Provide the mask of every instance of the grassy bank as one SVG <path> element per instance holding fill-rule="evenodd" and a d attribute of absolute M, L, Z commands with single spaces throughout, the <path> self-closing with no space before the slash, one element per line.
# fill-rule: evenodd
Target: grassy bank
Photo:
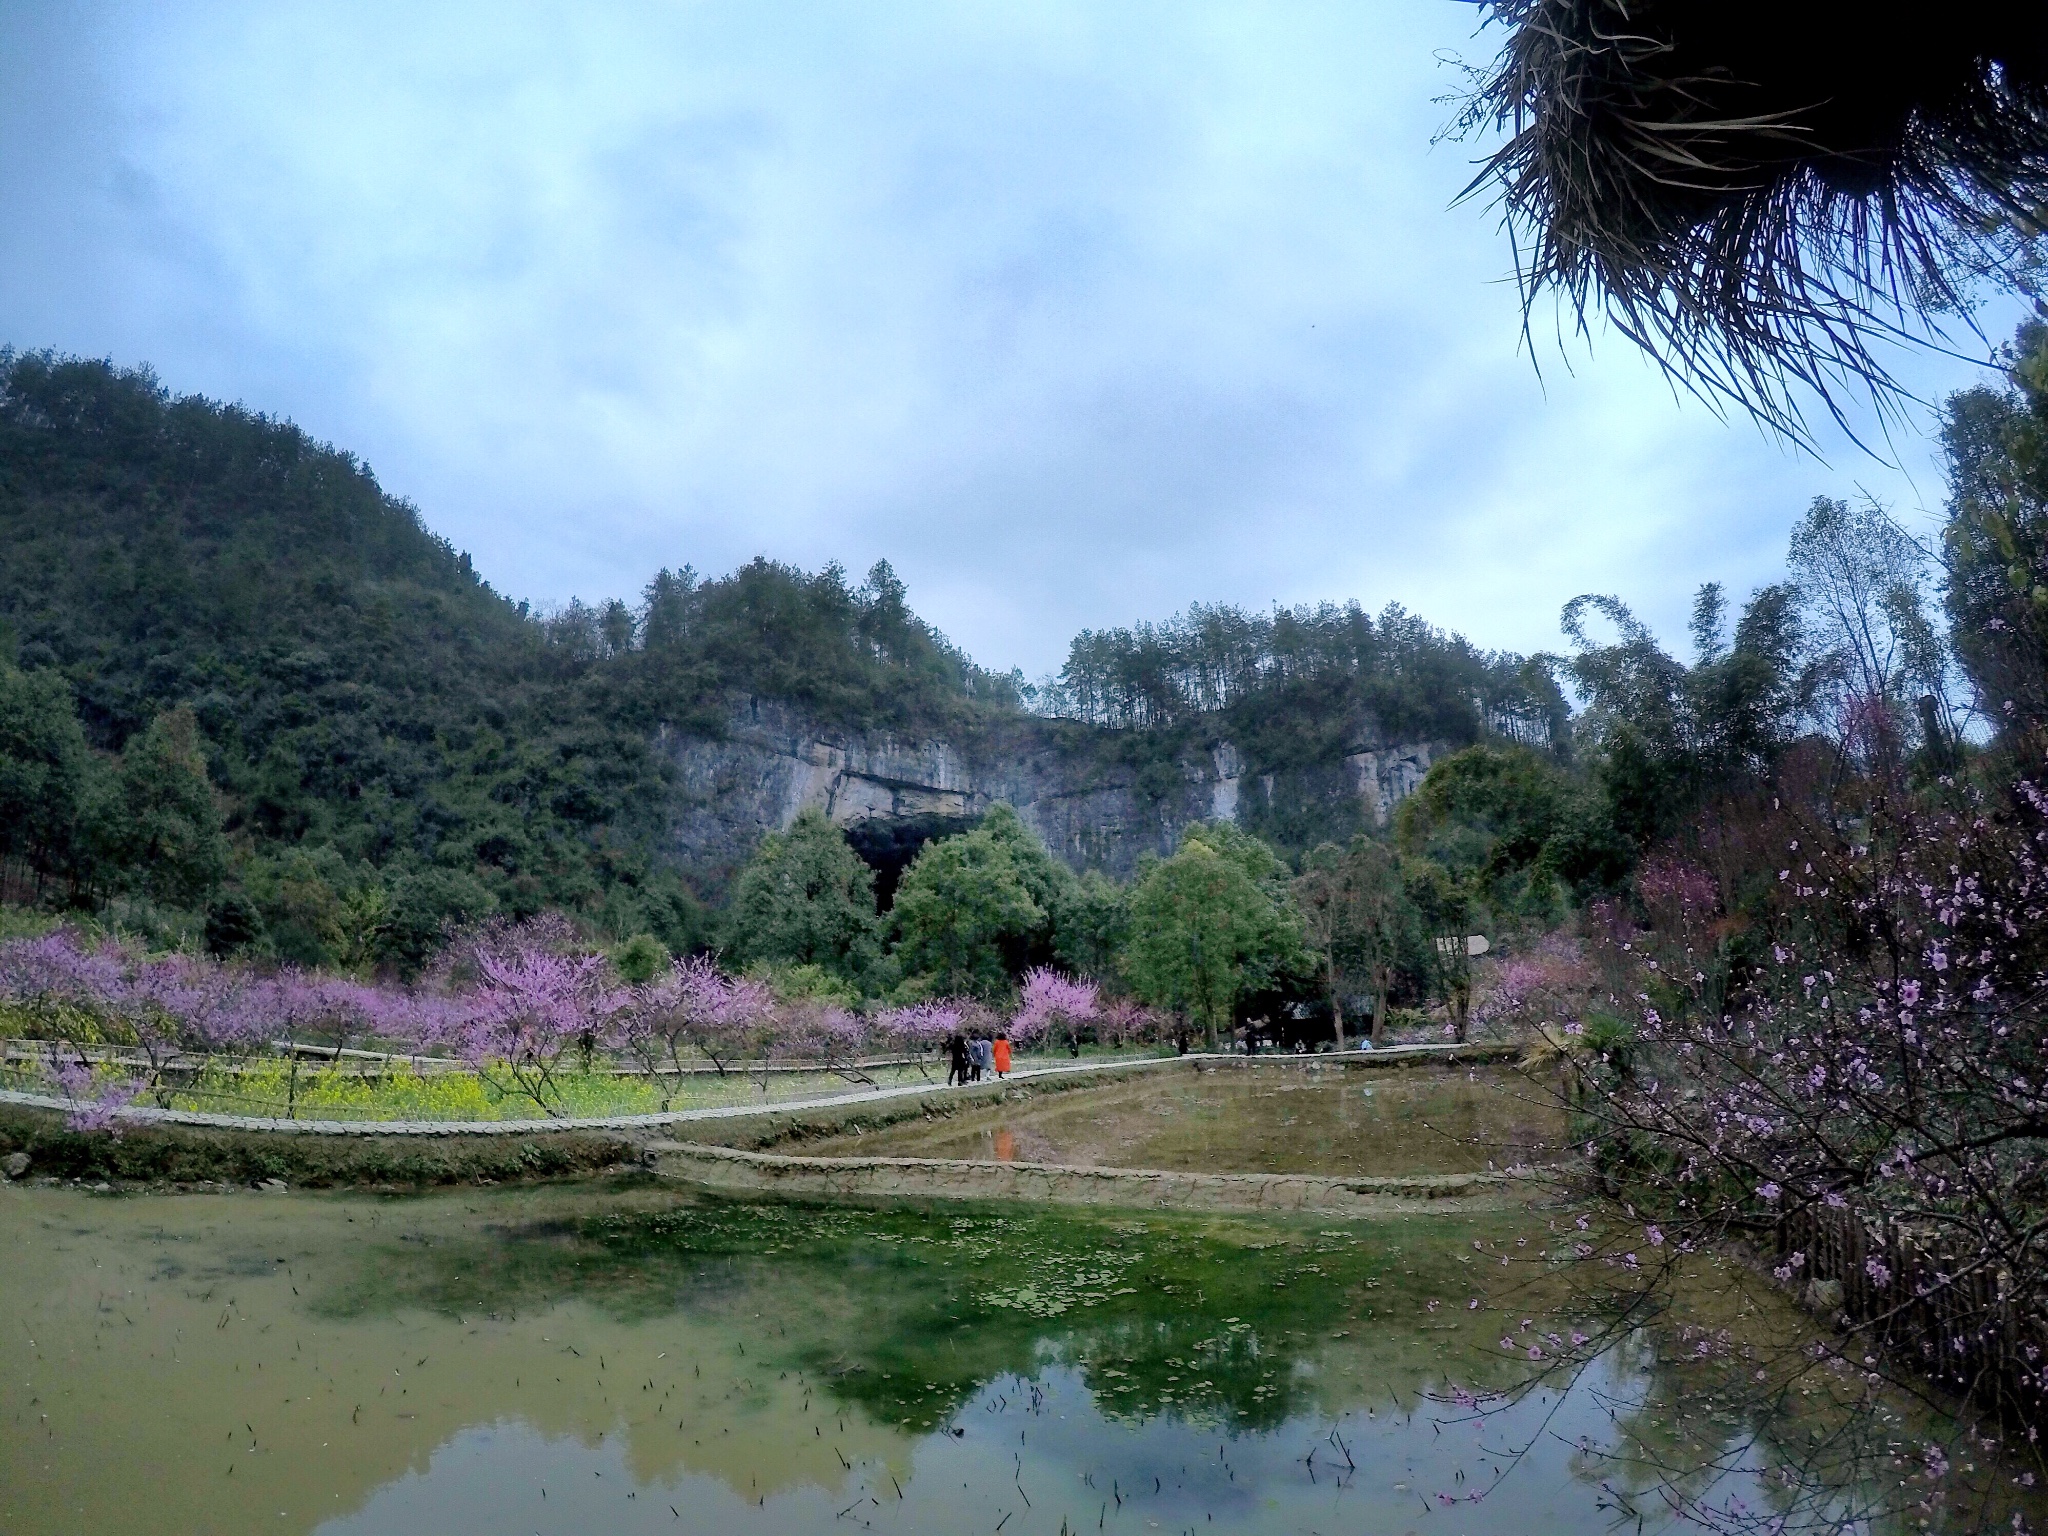
<path fill-rule="evenodd" d="M 639 1161 L 639 1147 L 620 1136 L 567 1132 L 537 1136 L 335 1137 L 147 1126 L 125 1128 L 120 1134 L 72 1132 L 49 1112 L 0 1105 L 0 1157 L 22 1152 L 30 1159 L 24 1176 L 167 1185 L 209 1183 L 254 1184 L 272 1178 L 307 1187 L 383 1187 L 413 1189 L 455 1184 L 551 1179 L 579 1176 Z"/>

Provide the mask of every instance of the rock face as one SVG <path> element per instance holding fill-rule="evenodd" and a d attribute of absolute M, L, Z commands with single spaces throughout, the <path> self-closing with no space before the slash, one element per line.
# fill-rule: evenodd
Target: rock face
<path fill-rule="evenodd" d="M 871 818 L 974 817 L 1000 801 L 1012 805 L 1052 851 L 1075 868 L 1128 877 L 1144 852 L 1170 853 L 1180 832 L 1195 821 L 1230 818 L 1256 831 L 1310 793 L 1337 837 L 1354 825 L 1381 826 L 1447 746 L 1425 742 L 1362 746 L 1304 788 L 1301 776 L 1247 775 L 1236 746 L 1220 739 L 1182 752 L 1169 764 L 1133 760 L 1114 732 L 1058 720 L 1020 720 L 968 745 L 832 732 L 777 704 L 752 700 L 735 709 L 721 740 L 668 735 L 659 743 L 676 770 L 667 852 L 671 861 L 708 889 L 724 885 L 766 833 L 786 828 L 803 809 L 816 806 L 842 826 Z"/>

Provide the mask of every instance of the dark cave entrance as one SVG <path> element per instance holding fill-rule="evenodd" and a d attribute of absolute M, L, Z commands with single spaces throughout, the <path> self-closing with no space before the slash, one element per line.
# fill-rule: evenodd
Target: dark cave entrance
<path fill-rule="evenodd" d="M 974 829 L 980 817 L 928 813 L 904 817 L 869 817 L 847 824 L 843 830 L 852 848 L 873 873 L 877 913 L 890 912 L 901 875 L 926 843 Z"/>

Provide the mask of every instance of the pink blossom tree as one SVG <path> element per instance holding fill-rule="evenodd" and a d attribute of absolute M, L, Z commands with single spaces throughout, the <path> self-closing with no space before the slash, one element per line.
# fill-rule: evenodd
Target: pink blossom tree
<path fill-rule="evenodd" d="M 1098 1033 L 1118 1048 L 1138 1044 L 1155 1043 L 1171 1038 L 1173 1020 L 1129 997 L 1101 1000 L 1096 1024 Z"/>
<path fill-rule="evenodd" d="M 117 1112 L 140 1096 L 147 1084 L 145 1079 L 131 1075 L 110 1077 L 99 1072 L 74 1049 L 68 1051 L 57 1041 L 48 1042 L 47 1075 L 72 1107 L 66 1115 L 66 1127 L 77 1132 L 117 1132 Z"/>
<path fill-rule="evenodd" d="M 77 1131 L 110 1129 L 115 1111 L 142 1094 L 149 1079 L 131 1074 L 111 1080 L 85 1053 L 77 1039 L 105 1032 L 113 1017 L 103 998 L 123 985 L 122 968 L 114 954 L 86 948 L 69 929 L 60 929 L 39 938 L 0 945 L 0 997 L 18 1013 L 30 1034 L 43 1040 L 43 1076 L 72 1106 L 66 1125 Z"/>
<path fill-rule="evenodd" d="M 1602 1294 L 1631 1296 L 1622 1316 L 1652 1311 L 1701 1250 L 1760 1254 L 1765 1273 L 1824 1320 L 1820 1340 L 1747 1363 L 1759 1401 L 1829 1370 L 1922 1395 L 1931 1379 L 1955 1404 L 1986 1404 L 1992 1423 L 1955 1422 L 1973 1460 L 1992 1450 L 2003 1424 L 2038 1428 L 2048 1414 L 2048 1060 L 2048 791 L 2023 778 L 2000 793 L 1948 784 L 1924 795 L 1872 780 L 1825 794 L 1795 788 L 1704 822 L 1685 858 L 1667 852 L 1645 865 L 1636 907 L 1589 914 L 1593 966 L 1604 986 L 1575 1027 L 1589 1092 L 1571 1107 L 1585 1152 L 1620 1213 L 1603 1242 L 1596 1229 L 1576 1245 Z M 1896 1484 L 1938 1503 L 1940 1479 L 1932 1473 Z M 2037 1441 L 2004 1442 L 2038 1476 Z M 1614 1335 L 1596 1328 L 1575 1358 L 1606 1348 Z M 1949 1453 L 1935 1446 L 1927 1464 L 1947 1468 Z"/>
<path fill-rule="evenodd" d="M 1101 1011 L 1097 986 L 1064 975 L 1048 967 L 1035 967 L 1025 973 L 1019 1004 L 1008 1026 L 1013 1039 L 1022 1045 L 1042 1041 L 1056 1031 L 1064 1036 L 1071 1054 L 1079 1055 L 1080 1027 L 1097 1019 Z"/>
<path fill-rule="evenodd" d="M 483 962 L 488 958 L 506 959 L 520 954 L 543 952 L 565 956 L 592 953 L 573 923 L 560 912 L 548 911 L 520 919 L 493 917 L 456 933 L 422 974 L 420 991 L 449 998 L 470 992 L 484 982 Z"/>
<path fill-rule="evenodd" d="M 734 1059 L 758 1041 L 760 1024 L 772 1011 L 772 999 L 766 986 L 755 979 L 726 977 L 708 956 L 678 959 L 667 972 L 631 991 L 617 1014 L 615 1037 L 619 1045 L 648 1073 L 660 1091 L 663 1112 L 668 1110 L 684 1075 L 684 1054 L 693 1051 L 705 1056 L 722 1076 Z"/>
<path fill-rule="evenodd" d="M 520 948 L 509 954 L 487 950 L 475 956 L 481 983 L 470 997 L 452 1040 L 462 1058 L 498 1093 L 527 1098 L 550 1117 L 559 1117 L 561 1063 L 565 1054 L 603 1036 L 625 1002 L 625 995 L 611 986 L 606 959 L 597 955 L 564 955 L 537 948 Z"/>
<path fill-rule="evenodd" d="M 801 998 L 778 1004 L 768 1053 L 815 1063 L 841 1076 L 872 1086 L 874 1082 L 857 1064 L 867 1040 L 867 1028 L 858 1015 L 835 1003 L 815 998 Z"/>
<path fill-rule="evenodd" d="M 417 1037 L 421 1017 L 405 994 L 364 984 L 347 977 L 332 977 L 288 967 L 249 985 L 246 1006 L 250 1044 L 283 1048 L 288 1058 L 286 1118 L 295 1118 L 297 1089 L 302 1056 L 307 1048 L 322 1050 L 337 1063 L 351 1042 L 375 1034 L 406 1041 Z"/>
<path fill-rule="evenodd" d="M 890 1048 L 915 1055 L 921 1075 L 930 1077 L 925 1065 L 926 1056 L 942 1047 L 945 1041 L 965 1027 L 966 1005 L 957 1000 L 936 999 L 882 1011 L 873 1020 L 875 1032 Z"/>
<path fill-rule="evenodd" d="M 1473 1008 L 1473 1021 L 1490 1034 L 1541 1032 L 1548 1035 L 1583 1012 L 1594 977 L 1583 954 L 1580 940 L 1569 934 L 1555 932 L 1526 949 L 1503 957 L 1482 974 Z"/>
<path fill-rule="evenodd" d="M 38 940 L 9 946 L 0 973 L 0 992 L 59 1038 L 72 1038 L 88 1027 L 141 1055 L 144 1087 L 168 1108 L 172 1089 L 167 1073 L 186 1051 L 238 1049 L 250 1036 L 248 978 L 211 962 L 177 954 L 153 957 L 111 938 L 88 945 L 70 930 L 59 930 Z"/>
<path fill-rule="evenodd" d="M 81 1015 L 97 1015 L 95 996 L 118 980 L 118 966 L 109 955 L 89 951 L 73 930 L 61 928 L 37 938 L 17 940 L 0 945 L 0 999 L 10 1005 L 31 1032 L 54 1038 L 74 1032 Z"/>

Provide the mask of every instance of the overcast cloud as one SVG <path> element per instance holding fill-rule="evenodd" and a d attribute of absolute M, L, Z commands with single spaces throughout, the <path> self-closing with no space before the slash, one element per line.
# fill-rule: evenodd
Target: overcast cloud
<path fill-rule="evenodd" d="M 1075 630 L 1163 617 L 1193 601 L 1396 600 L 1491 647 L 1555 647 L 1559 606 L 1580 590 L 1616 591 L 1672 638 L 1699 581 L 1745 590 L 1776 572 L 1790 523 L 1813 495 L 1871 490 L 1912 520 L 1938 509 L 1943 488 L 1930 444 L 1907 437 L 1891 469 L 1831 437 L 1824 464 L 1680 400 L 1621 341 L 1523 351 L 1508 247 L 1484 206 L 1451 207 L 1476 148 L 1430 144 L 1459 80 L 1439 51 L 1484 57 L 1467 5 L 914 4 L 629 6 L 32 6 L 5 0 L 0 29 L 0 341 L 151 364 L 171 389 L 242 401 L 355 451 L 513 597 L 632 597 L 661 564 L 718 573 L 758 553 L 810 566 L 892 561 L 918 609 L 988 666 L 1055 670 Z M 1907 371 L 1929 398 L 1983 377 L 1967 364 L 1923 355 Z"/>

